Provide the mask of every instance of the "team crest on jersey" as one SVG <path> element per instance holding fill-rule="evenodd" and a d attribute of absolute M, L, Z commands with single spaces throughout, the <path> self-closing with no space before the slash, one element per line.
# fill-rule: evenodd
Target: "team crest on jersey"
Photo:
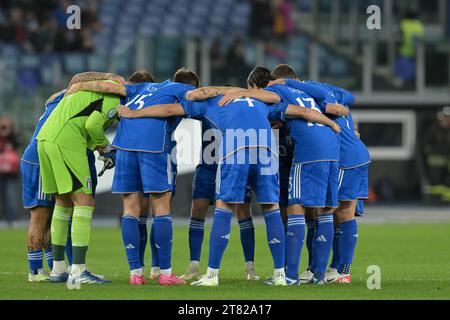
<path fill-rule="evenodd" d="M 110 109 L 107 115 L 109 120 L 110 119 L 111 119 L 115 117 L 117 113 L 118 112 L 116 108 L 111 108 L 113 109 Z"/>

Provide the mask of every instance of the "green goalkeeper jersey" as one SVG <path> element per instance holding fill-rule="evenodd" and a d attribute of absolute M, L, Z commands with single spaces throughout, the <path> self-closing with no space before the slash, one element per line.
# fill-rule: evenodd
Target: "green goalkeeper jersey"
<path fill-rule="evenodd" d="M 103 146 L 109 143 L 103 131 L 112 124 L 117 118 L 117 108 L 120 104 L 120 100 L 119 96 L 111 94 L 104 94 L 88 91 L 81 91 L 64 97 L 48 118 L 37 136 L 37 141 L 48 141 L 69 149 L 80 151 L 84 151 L 88 148 L 93 150 L 98 146 Z"/>

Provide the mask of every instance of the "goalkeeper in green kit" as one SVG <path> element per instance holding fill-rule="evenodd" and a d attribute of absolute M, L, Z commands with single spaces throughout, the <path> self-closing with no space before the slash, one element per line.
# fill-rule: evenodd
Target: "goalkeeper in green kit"
<path fill-rule="evenodd" d="M 86 255 L 89 243 L 91 230 L 91 220 L 95 205 L 93 195 L 91 177 L 86 149 L 97 150 L 105 162 L 105 167 L 112 168 L 114 164 L 110 154 L 110 145 L 103 131 L 117 119 L 117 107 L 122 103 L 119 95 L 98 93 L 89 91 L 80 91 L 65 96 L 54 110 L 45 123 L 37 136 L 40 171 L 42 179 L 42 191 L 47 194 L 54 194 L 56 199 L 51 225 L 51 232 L 54 266 L 49 279 L 55 282 L 67 281 L 68 288 L 73 288 L 81 283 L 106 283 L 110 281 L 98 277 L 90 273 L 86 266 Z M 69 220 L 72 215 L 72 243 L 73 263 L 69 274 L 67 271 L 64 256 L 64 251 L 67 238 Z M 120 85 L 107 81 L 98 81 L 99 85 L 103 84 L 112 87 Z"/>

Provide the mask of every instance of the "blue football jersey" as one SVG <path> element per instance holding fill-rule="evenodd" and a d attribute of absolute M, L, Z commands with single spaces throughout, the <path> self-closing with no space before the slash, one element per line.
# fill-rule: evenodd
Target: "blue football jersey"
<path fill-rule="evenodd" d="M 338 123 L 341 128 L 340 141 L 340 157 L 339 164 L 342 169 L 357 167 L 366 164 L 370 162 L 370 156 L 366 146 L 355 134 L 355 127 L 351 113 L 345 117 L 336 117 L 334 120 Z M 286 84 L 293 87 L 303 89 L 314 97 L 315 92 L 304 86 L 304 84 L 311 84 L 324 89 L 328 97 L 323 101 L 332 103 L 334 98 L 338 104 L 339 103 L 348 107 L 354 103 L 355 103 L 355 98 L 349 91 L 332 85 L 327 83 L 323 83 L 315 81 L 309 81 L 303 82 L 295 80 L 286 80 Z"/>
<path fill-rule="evenodd" d="M 370 155 L 367 148 L 361 139 L 356 136 L 354 122 L 351 112 L 346 117 L 338 117 L 334 120 L 341 126 L 341 140 L 340 163 L 340 168 L 352 168 L 364 165 L 370 162 Z M 346 90 L 329 84 L 324 83 L 323 85 L 333 91 L 336 97 L 338 102 L 348 107 L 355 102 L 354 96 Z"/>
<path fill-rule="evenodd" d="M 218 96 L 204 101 L 187 101 L 182 104 L 187 116 L 193 118 L 204 117 L 221 131 L 222 137 L 220 152 L 221 151 L 220 159 L 226 158 L 240 149 L 251 147 L 265 147 L 271 150 L 272 153 L 278 154 L 276 147 L 276 142 L 269 121 L 270 118 L 275 118 L 287 108 L 287 104 L 283 102 L 273 105 L 268 105 L 256 99 L 247 98 L 243 99 L 237 99 L 225 106 L 219 108 L 218 103 L 222 96 Z"/>
<path fill-rule="evenodd" d="M 23 154 L 22 159 L 30 163 L 39 164 L 38 152 L 37 147 L 38 141 L 37 143 L 36 137 L 40 131 L 45 122 L 64 96 L 65 91 L 59 95 L 53 100 L 48 103 L 47 104 L 44 112 L 39 119 L 33 134 L 28 145 Z"/>
<path fill-rule="evenodd" d="M 194 114 L 194 109 L 190 109 L 191 114 L 187 115 L 190 118 L 201 121 L 201 131 L 202 143 L 201 152 L 200 163 L 205 164 L 211 166 L 211 170 L 216 170 L 218 161 L 216 157 L 218 156 L 215 152 L 215 145 L 210 144 L 216 143 L 216 139 L 219 139 L 219 145 L 220 143 L 221 133 L 217 125 L 211 118 L 218 119 L 215 115 L 214 110 L 209 110 L 209 118 L 206 114 L 203 114 L 203 110 L 207 111 L 202 108 L 201 107 L 202 113 L 199 113 L 197 109 L 196 114 Z M 210 149 L 207 147 L 211 145 Z M 187 104 L 185 102 L 184 106 Z"/>
<path fill-rule="evenodd" d="M 291 136 L 295 142 L 293 163 L 304 163 L 322 161 L 339 161 L 339 135 L 332 131 L 330 127 L 314 123 L 310 123 L 302 119 L 286 118 L 287 124 Z M 285 103 L 297 105 L 315 110 L 319 112 L 323 113 L 325 104 L 318 104 L 315 99 L 303 91 L 286 85 L 274 85 L 266 88 L 266 90 L 277 93 Z M 322 100 L 326 99 L 323 90 L 317 89 L 317 95 L 322 95 Z"/>
<path fill-rule="evenodd" d="M 340 164 L 340 168 L 346 169 L 361 166 L 365 164 L 370 163 L 370 156 L 369 152 L 367 148 L 360 138 L 356 137 L 353 118 L 351 112 L 345 117 L 338 117 L 335 121 L 340 125 L 341 129 L 341 141 Z"/>
<path fill-rule="evenodd" d="M 175 142 L 171 140 L 172 134 L 181 120 L 181 116 L 162 119 L 158 118 L 143 118 L 131 119 L 123 118 L 121 119 L 113 142 L 113 146 L 118 149 L 133 151 L 156 153 L 169 152 L 175 146 Z M 143 83 L 135 85 L 127 85 L 127 106 L 133 110 L 150 107 L 154 105 L 181 102 L 185 99 L 186 92 L 195 89 L 193 86 L 169 81 L 161 83 Z"/>
<path fill-rule="evenodd" d="M 370 162 L 370 155 L 366 146 L 355 134 L 353 116 L 352 118 L 351 111 L 348 116 L 342 117 L 336 117 L 334 120 L 338 123 L 341 128 L 340 139 L 340 168 L 351 168 L 360 166 Z M 327 93 L 336 100 L 336 102 L 348 107 L 355 102 L 355 98 L 351 93 L 344 89 L 329 84 L 312 81 L 307 81 L 306 83 L 314 84 L 325 89 Z M 292 85 L 297 86 L 300 81 L 290 80 L 286 82 Z M 333 100 L 330 97 L 328 101 Z"/>
<path fill-rule="evenodd" d="M 354 104 L 355 102 L 355 97 L 348 91 L 342 88 L 337 87 L 327 83 L 320 83 L 316 82 L 316 83 L 321 85 L 325 88 L 332 92 L 338 103 L 339 103 L 346 106 L 350 106 Z"/>

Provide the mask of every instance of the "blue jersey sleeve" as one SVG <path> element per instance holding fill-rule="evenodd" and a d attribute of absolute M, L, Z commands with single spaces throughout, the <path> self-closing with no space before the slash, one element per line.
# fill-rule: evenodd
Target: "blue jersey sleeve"
<path fill-rule="evenodd" d="M 281 102 L 275 104 L 269 105 L 268 106 L 269 113 L 268 114 L 268 119 L 272 121 L 273 120 L 283 120 L 284 118 L 284 114 L 288 106 L 288 103 L 283 100 L 279 101 Z"/>
<path fill-rule="evenodd" d="M 178 83 L 173 83 L 173 87 L 171 87 L 171 89 L 173 93 L 177 100 L 181 103 L 186 100 L 186 93 L 191 90 L 195 89 L 194 87 L 186 84 Z"/>
<path fill-rule="evenodd" d="M 319 104 L 323 105 L 324 108 L 326 108 L 326 104 L 329 103 L 337 103 L 337 99 L 333 92 L 325 90 L 326 94 L 326 95 L 325 99 L 319 102 Z"/>
<path fill-rule="evenodd" d="M 188 101 L 184 99 L 180 102 L 185 112 L 187 117 L 192 118 L 201 118 L 206 112 L 206 110 L 207 106 L 205 102 L 193 101 Z"/>
<path fill-rule="evenodd" d="M 342 104 L 349 106 L 353 105 L 354 104 L 356 100 L 353 94 L 346 90 L 343 90 L 343 95 Z"/>
<path fill-rule="evenodd" d="M 265 88 L 264 90 L 275 93 L 279 95 L 281 99 L 283 99 L 282 92 L 281 88 L 280 90 L 280 85 L 276 84 L 274 85 L 272 85 Z"/>
<path fill-rule="evenodd" d="M 125 87 L 126 91 L 126 95 L 128 98 L 133 96 L 138 92 L 139 92 L 143 85 L 143 83 L 139 84 L 126 84 Z"/>
<path fill-rule="evenodd" d="M 324 95 L 324 99 L 323 100 L 319 100 L 315 99 L 322 113 L 326 113 L 326 107 L 328 103 L 337 103 L 337 98 L 332 90 L 328 87 L 324 85 L 319 83 L 312 82 L 308 84 L 322 90 Z"/>
<path fill-rule="evenodd" d="M 331 85 L 329 85 L 333 90 L 334 91 L 339 93 L 340 95 L 340 103 L 344 105 L 350 106 L 354 104 L 355 102 L 355 98 L 353 94 L 346 90 L 342 88 Z"/>
<path fill-rule="evenodd" d="M 279 88 L 278 86 L 280 85 L 275 84 L 277 85 L 272 85 L 265 88 L 264 90 L 272 92 L 279 94 Z"/>
<path fill-rule="evenodd" d="M 278 104 L 269 105 L 269 113 L 268 117 L 270 121 L 277 120 L 285 121 L 285 112 L 287 108 L 289 103 L 284 98 L 283 92 L 280 85 L 276 84 L 278 85 L 273 85 L 266 88 L 265 89 L 265 90 L 276 93 L 280 96 L 281 100 Z"/>
<path fill-rule="evenodd" d="M 44 106 L 46 107 L 51 104 L 56 104 L 60 102 L 64 97 L 67 90 L 66 88 L 65 90 L 64 90 L 57 96 L 51 101 L 50 101 Z"/>
<path fill-rule="evenodd" d="M 319 102 L 325 100 L 327 97 L 326 91 L 321 87 L 317 85 L 306 83 L 296 80 L 291 79 L 287 79 L 286 81 L 285 79 L 285 84 L 289 86 L 305 92 Z"/>

